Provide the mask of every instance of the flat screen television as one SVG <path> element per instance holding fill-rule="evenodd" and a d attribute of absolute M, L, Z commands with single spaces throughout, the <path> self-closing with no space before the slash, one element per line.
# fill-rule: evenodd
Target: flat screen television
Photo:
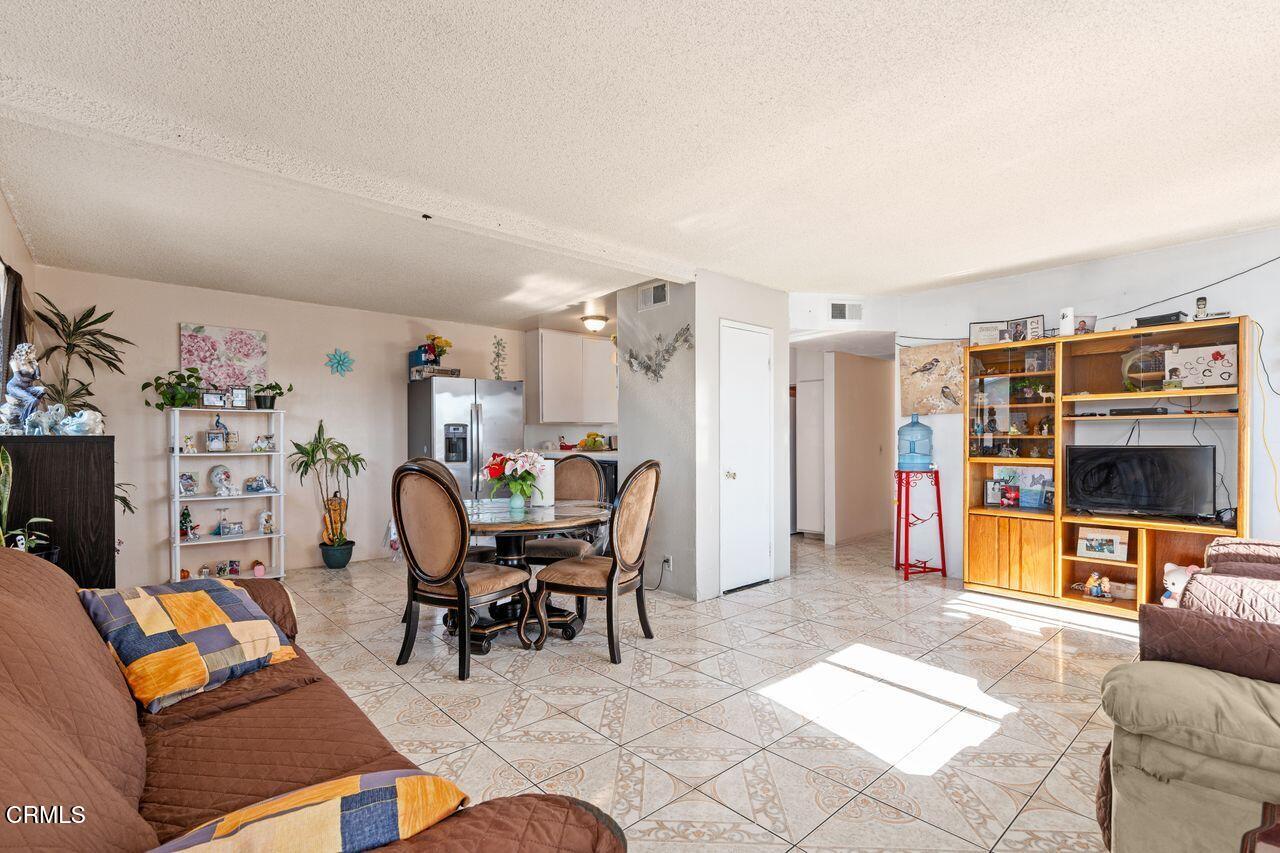
<path fill-rule="evenodd" d="M 1216 467 L 1214 446 L 1092 446 L 1073 445 L 1066 448 L 1066 505 L 1071 511 L 1085 512 L 1209 519 L 1215 515 L 1215 490 Z"/>

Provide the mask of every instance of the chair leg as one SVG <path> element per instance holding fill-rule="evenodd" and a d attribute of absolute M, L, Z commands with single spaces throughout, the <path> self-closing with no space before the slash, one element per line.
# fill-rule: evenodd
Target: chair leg
<path fill-rule="evenodd" d="M 577 615 L 580 621 L 585 625 L 587 617 L 587 611 L 588 599 L 584 597 L 579 597 L 575 599 L 575 607 Z"/>
<path fill-rule="evenodd" d="M 620 644 L 618 634 L 616 606 L 617 592 L 612 590 L 606 599 L 608 644 L 609 645 L 610 659 L 613 664 L 621 664 Z"/>
<path fill-rule="evenodd" d="M 416 639 L 416 634 L 418 625 L 419 607 L 417 600 L 410 599 L 407 603 L 404 616 L 405 632 L 401 650 L 397 659 L 397 665 L 403 665 L 410 660 Z"/>
<path fill-rule="evenodd" d="M 457 612 L 459 647 L 459 656 L 458 677 L 460 681 L 469 679 L 470 659 L 471 616 L 469 607 L 464 606 L 468 603 L 464 600 L 459 603 Z"/>
<path fill-rule="evenodd" d="M 407 601 L 405 610 L 402 616 L 402 623 L 408 623 L 410 616 L 410 611 L 413 605 L 413 600 Z"/>
<path fill-rule="evenodd" d="M 539 637 L 534 643 L 534 648 L 539 650 L 543 648 L 549 632 L 549 628 L 545 608 L 548 591 L 544 583 L 538 582 L 533 604 L 539 624 Z"/>
<path fill-rule="evenodd" d="M 640 583 L 636 588 L 635 593 L 639 620 L 644 636 L 648 639 L 653 639 L 654 635 L 651 629 L 647 615 L 645 602 L 643 580 Z"/>
<path fill-rule="evenodd" d="M 532 600 L 527 585 L 522 585 L 518 594 L 521 603 L 522 611 L 517 627 L 517 635 L 522 647 L 526 649 L 532 648 L 532 644 L 527 635 L 527 625 L 533 609 Z"/>

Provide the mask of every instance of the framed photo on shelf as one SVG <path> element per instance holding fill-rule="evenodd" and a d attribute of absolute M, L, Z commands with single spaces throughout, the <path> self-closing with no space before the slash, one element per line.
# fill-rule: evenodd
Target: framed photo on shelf
<path fill-rule="evenodd" d="M 1001 506 L 1001 488 L 1005 484 L 998 480 L 989 479 L 984 481 L 984 507 Z"/>
<path fill-rule="evenodd" d="M 227 452 L 227 433 L 222 430 L 208 430 L 206 433 L 206 452 Z"/>
<path fill-rule="evenodd" d="M 227 408 L 227 396 L 225 392 L 214 389 L 204 389 L 201 394 L 201 406 L 204 408 Z"/>
<path fill-rule="evenodd" d="M 1044 315 L 1036 315 L 1008 321 L 1009 339 L 1012 341 L 1023 341 L 1044 338 Z"/>
<path fill-rule="evenodd" d="M 1023 371 L 1029 373 L 1044 372 L 1052 369 L 1051 364 L 1051 354 L 1048 348 L 1026 349 L 1023 354 L 1024 363 L 1023 367 Z"/>
<path fill-rule="evenodd" d="M 178 476 L 178 485 L 179 497 L 186 497 L 198 495 L 198 481 L 196 475 L 191 472 L 180 472 Z"/>
<path fill-rule="evenodd" d="M 246 387 L 232 387 L 227 390 L 228 398 L 228 404 L 230 408 L 239 409 L 249 409 L 250 388 Z"/>
<path fill-rule="evenodd" d="M 1002 340 L 1007 340 L 1008 328 L 1008 323 L 1003 321 L 997 322 L 978 322 L 969 324 L 969 331 L 970 345 L 985 345 L 998 343 Z"/>
<path fill-rule="evenodd" d="M 1093 560 L 1127 562 L 1129 530 L 1086 527 L 1081 527 L 1078 532 L 1077 549 L 1077 556 Z"/>

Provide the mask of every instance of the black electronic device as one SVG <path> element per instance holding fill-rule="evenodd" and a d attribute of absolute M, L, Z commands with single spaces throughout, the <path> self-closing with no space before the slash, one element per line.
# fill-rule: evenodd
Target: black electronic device
<path fill-rule="evenodd" d="M 1156 326 L 1180 323 L 1186 321 L 1188 317 L 1187 312 L 1179 311 L 1169 313 L 1136 318 L 1136 325 L 1139 327 Z"/>
<path fill-rule="evenodd" d="M 1216 448 L 1212 445 L 1164 446 L 1099 446 L 1071 445 L 1066 448 L 1066 504 L 1073 511 L 1118 515 L 1159 516 L 1213 520 L 1215 513 Z"/>
<path fill-rule="evenodd" d="M 1159 406 L 1154 407 L 1133 407 L 1113 408 L 1108 411 L 1111 416 L 1131 416 L 1154 415 L 1161 415 L 1168 414 L 1168 407 Z"/>

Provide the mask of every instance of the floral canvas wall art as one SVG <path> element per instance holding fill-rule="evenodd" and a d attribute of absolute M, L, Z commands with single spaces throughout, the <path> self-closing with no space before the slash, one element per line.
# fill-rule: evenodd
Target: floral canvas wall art
<path fill-rule="evenodd" d="M 201 324 L 180 323 L 180 368 L 197 367 L 210 386 L 219 389 L 251 386 L 257 383 L 264 383 L 268 380 L 267 359 L 267 332 Z"/>

